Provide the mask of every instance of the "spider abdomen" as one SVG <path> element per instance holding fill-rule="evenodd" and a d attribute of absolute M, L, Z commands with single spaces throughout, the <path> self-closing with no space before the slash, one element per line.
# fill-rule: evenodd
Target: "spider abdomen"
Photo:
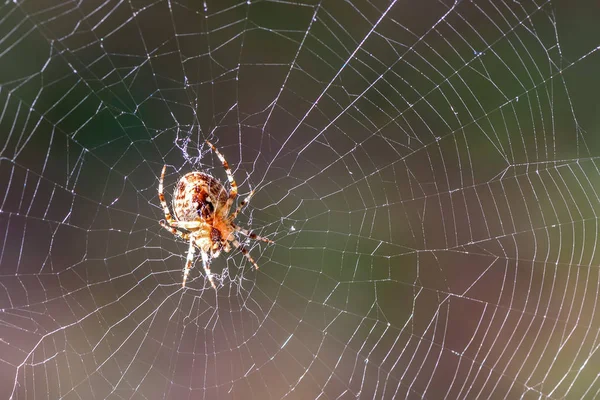
<path fill-rule="evenodd" d="M 173 210 L 178 221 L 191 221 L 204 220 L 210 223 L 215 217 L 216 213 L 226 212 L 225 207 L 229 194 L 219 181 L 206 173 L 196 171 L 186 174 L 181 178 L 176 186 L 173 196 Z"/>

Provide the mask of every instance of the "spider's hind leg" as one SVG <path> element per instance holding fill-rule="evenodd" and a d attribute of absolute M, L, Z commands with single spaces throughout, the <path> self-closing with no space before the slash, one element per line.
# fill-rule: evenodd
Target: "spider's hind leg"
<path fill-rule="evenodd" d="M 241 244 L 236 240 L 231 241 L 235 247 L 241 251 L 248 260 L 252 263 L 256 270 L 260 269 L 259 268 L 257 264 L 250 254 L 248 250 Z"/>
<path fill-rule="evenodd" d="M 255 233 L 251 232 L 246 229 L 236 225 L 237 224 L 231 223 L 231 226 L 237 231 L 255 240 L 259 240 L 267 243 L 274 244 L 275 242 L 267 238 L 260 236 L 256 235 Z"/>

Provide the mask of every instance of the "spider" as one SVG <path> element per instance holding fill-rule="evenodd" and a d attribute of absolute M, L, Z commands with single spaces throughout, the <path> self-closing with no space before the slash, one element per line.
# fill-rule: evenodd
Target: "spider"
<path fill-rule="evenodd" d="M 163 182 L 167 165 L 163 166 L 158 189 L 158 195 L 166 218 L 160 221 L 160 225 L 175 235 L 189 242 L 189 248 L 187 254 L 187 260 L 184 270 L 182 286 L 184 288 L 193 262 L 196 246 L 200 251 L 205 273 L 214 289 L 217 289 L 210 269 L 211 260 L 218 257 L 222 251 L 231 252 L 231 244 L 242 252 L 255 268 L 259 268 L 247 250 L 234 236 L 235 230 L 255 240 L 259 240 L 269 243 L 274 243 L 273 241 L 255 234 L 237 225 L 233 222 L 239 213 L 249 202 L 255 191 L 253 191 L 242 201 L 233 213 L 229 213 L 230 209 L 238 195 L 237 185 L 227 162 L 222 154 L 208 140 L 206 142 L 217 156 L 225 169 L 230 186 L 229 193 L 218 180 L 206 173 L 198 171 L 189 172 L 180 178 L 174 190 L 172 204 L 174 215 L 170 212 L 163 193 Z"/>

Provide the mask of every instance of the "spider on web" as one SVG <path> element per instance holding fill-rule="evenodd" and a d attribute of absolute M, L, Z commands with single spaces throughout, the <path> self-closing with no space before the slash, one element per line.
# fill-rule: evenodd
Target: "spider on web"
<path fill-rule="evenodd" d="M 173 214 L 170 212 L 163 193 L 163 182 L 167 165 L 163 166 L 158 189 L 158 195 L 166 218 L 160 221 L 160 225 L 176 236 L 189 242 L 189 246 L 182 285 L 184 288 L 194 259 L 195 250 L 197 246 L 201 253 L 204 270 L 213 288 L 217 289 L 210 269 L 211 260 L 218 257 L 222 251 L 231 252 L 231 244 L 242 252 L 257 270 L 258 266 L 248 251 L 234 236 L 235 230 L 255 240 L 259 240 L 269 243 L 275 243 L 271 240 L 257 235 L 235 224 L 234 221 L 238 214 L 249 202 L 255 191 L 253 191 L 242 201 L 233 213 L 229 213 L 230 209 L 238 195 L 237 185 L 227 162 L 222 154 L 208 140 L 206 142 L 218 157 L 226 172 L 231 190 L 227 191 L 220 181 L 208 174 L 200 171 L 191 171 L 180 178 L 174 190 L 172 201 Z"/>

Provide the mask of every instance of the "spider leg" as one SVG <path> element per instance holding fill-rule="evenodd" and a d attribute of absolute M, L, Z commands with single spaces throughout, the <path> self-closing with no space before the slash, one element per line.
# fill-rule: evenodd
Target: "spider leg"
<path fill-rule="evenodd" d="M 187 261 L 184 270 L 184 274 L 183 278 L 182 287 L 185 287 L 188 275 L 192 265 L 195 251 L 194 242 L 194 238 L 190 236 L 189 241 L 189 247 L 187 257 Z"/>
<path fill-rule="evenodd" d="M 228 216 L 228 220 L 231 221 L 235 220 L 235 219 L 240 211 L 250 202 L 250 200 L 254 194 L 254 190 L 252 190 L 248 196 L 239 204 L 237 208 L 232 214 Z"/>
<path fill-rule="evenodd" d="M 177 226 L 172 224 L 176 222 L 171 213 L 166 202 L 163 191 L 164 191 L 164 188 L 163 183 L 166 169 L 166 165 L 164 165 L 161 173 L 161 177 L 159 183 L 158 194 L 161 205 L 163 208 L 164 213 L 168 224 L 170 225 Z"/>
<path fill-rule="evenodd" d="M 166 225 L 165 221 L 161 221 L 161 226 L 162 226 L 170 231 L 174 234 L 187 240 L 189 239 L 189 245 L 186 264 L 183 272 L 184 272 L 182 287 L 185 287 L 191 267 L 192 267 L 195 251 L 194 241 L 194 237 L 187 233 L 181 232 L 177 230 Z M 216 286 L 211 272 L 208 258 L 207 253 L 201 251 L 204 270 L 213 288 L 216 289 Z"/>
<path fill-rule="evenodd" d="M 257 271 L 259 268 L 257 264 L 254 259 L 250 255 L 248 250 L 241 244 L 236 240 L 231 241 L 235 247 L 241 251 L 244 255 L 254 266 Z"/>
<path fill-rule="evenodd" d="M 173 220 L 168 224 L 172 227 L 176 227 L 189 230 L 196 230 L 202 227 L 204 227 L 208 225 L 205 221 L 183 221 Z"/>
<path fill-rule="evenodd" d="M 210 270 L 210 266 L 208 256 L 206 252 L 202 251 L 201 253 L 202 257 L 203 265 L 205 273 L 209 280 L 213 289 L 216 289 L 216 286 L 214 282 L 213 276 Z"/>
<path fill-rule="evenodd" d="M 190 234 L 185 232 L 180 231 L 174 228 L 173 225 L 169 226 L 165 220 L 162 220 L 159 222 L 162 227 L 169 231 L 176 236 L 180 237 L 184 240 L 186 240 L 186 241 L 190 239 Z"/>
<path fill-rule="evenodd" d="M 213 152 L 215 152 L 222 164 L 226 172 L 231 188 L 227 202 L 225 206 L 228 211 L 238 194 L 237 185 L 234 179 L 233 175 L 231 171 L 228 163 L 224 157 L 217 149 L 213 144 L 208 141 L 205 142 L 211 147 Z"/>
<path fill-rule="evenodd" d="M 251 232 L 246 229 L 236 225 L 237 224 L 231 223 L 231 226 L 237 231 L 251 238 L 251 239 L 258 240 L 268 243 L 272 244 L 275 243 L 275 242 L 267 238 L 259 236 L 252 232 Z"/>

